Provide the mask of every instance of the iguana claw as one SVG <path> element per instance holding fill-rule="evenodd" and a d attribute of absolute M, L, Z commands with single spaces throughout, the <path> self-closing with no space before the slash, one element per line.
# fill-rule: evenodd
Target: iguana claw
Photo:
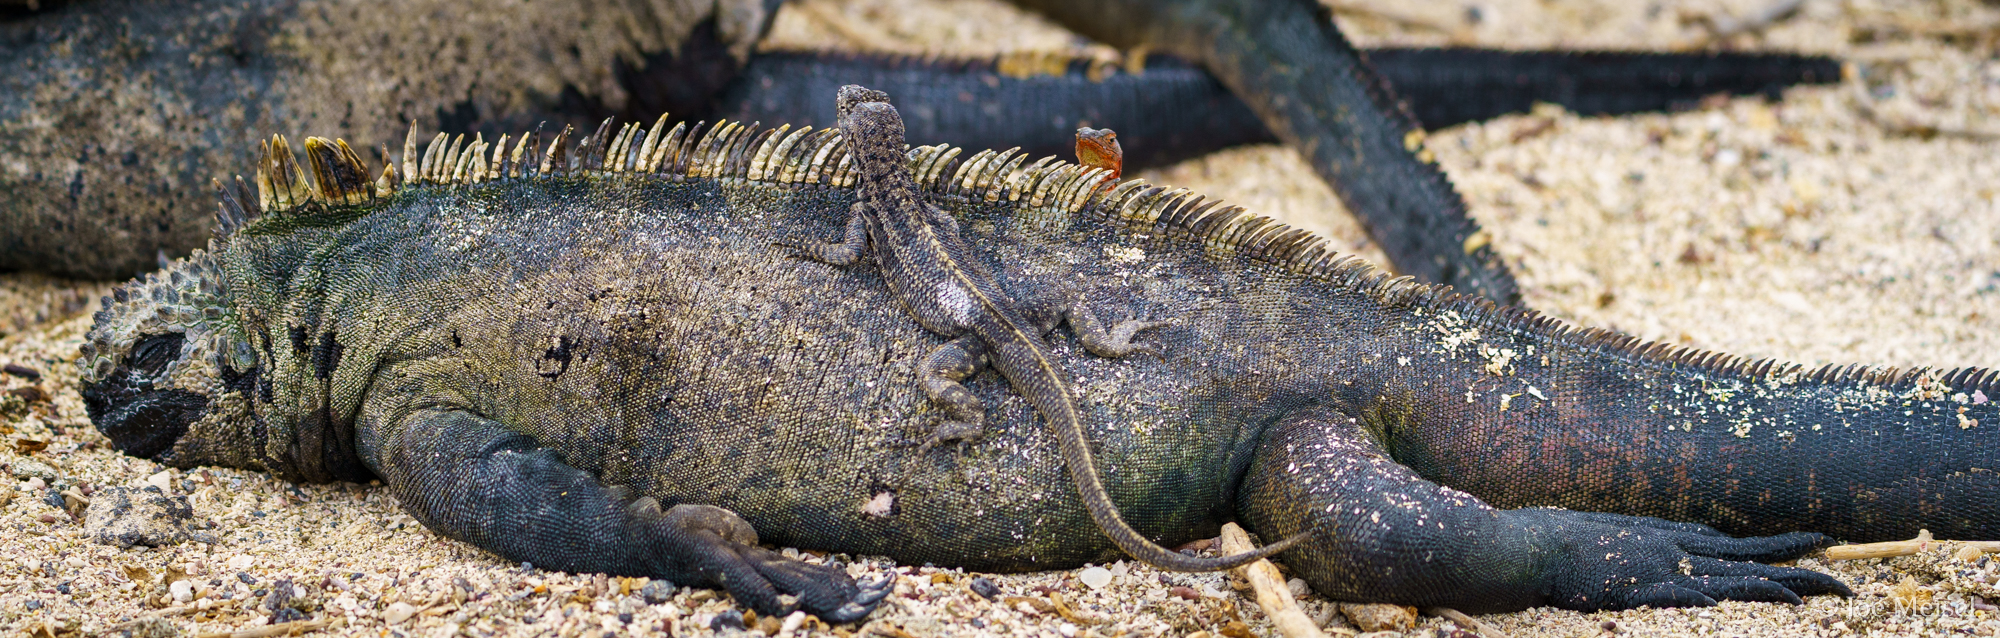
<path fill-rule="evenodd" d="M 887 595 L 893 591 L 893 584 L 896 579 L 896 574 L 892 571 L 883 578 L 873 583 L 864 583 L 857 586 L 858 592 L 853 600 L 832 611 L 819 615 L 822 619 L 830 623 L 839 624 L 858 621 L 871 613 Z"/>

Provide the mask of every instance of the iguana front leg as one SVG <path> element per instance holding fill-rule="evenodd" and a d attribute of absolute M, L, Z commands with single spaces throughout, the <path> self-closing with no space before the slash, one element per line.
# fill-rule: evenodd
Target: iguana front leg
<path fill-rule="evenodd" d="M 433 409 L 411 413 L 390 440 L 377 447 L 387 453 L 376 465 L 406 510 L 432 530 L 518 560 L 557 570 L 665 578 L 675 583 L 724 588 L 741 603 L 761 613 L 782 616 L 798 608 L 837 624 L 864 618 L 890 590 L 893 575 L 878 582 L 858 585 L 841 569 L 794 560 L 758 546 L 756 532 L 734 512 L 707 505 L 680 504 L 664 511 L 653 497 L 633 497 L 629 489 L 604 487 L 595 477 L 566 464 L 530 437 L 510 431 L 495 421 L 461 411 Z"/>

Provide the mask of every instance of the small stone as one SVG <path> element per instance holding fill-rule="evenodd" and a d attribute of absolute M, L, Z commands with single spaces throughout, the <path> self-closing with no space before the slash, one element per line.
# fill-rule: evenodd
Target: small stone
<path fill-rule="evenodd" d="M 388 606 L 382 613 L 382 618 L 385 623 L 391 625 L 400 624 L 412 617 L 417 611 L 416 607 L 404 602 L 396 602 Z"/>
<path fill-rule="evenodd" d="M 38 610 L 42 607 L 42 603 L 38 600 L 30 599 L 23 604 L 25 608 L 31 611 Z"/>
<path fill-rule="evenodd" d="M 39 491 L 46 488 L 47 484 L 42 476 L 31 476 L 21 484 L 21 489 L 27 491 Z M 20 467 L 18 463 L 15 467 Z"/>
<path fill-rule="evenodd" d="M 1617 632 L 1619 629 L 1619 624 L 1612 620 L 1605 620 L 1600 623 L 1600 627 L 1604 632 L 1613 633 Z"/>
<path fill-rule="evenodd" d="M 676 587 L 672 582 L 662 579 L 653 579 L 640 589 L 640 596 L 649 604 L 657 605 L 667 602 L 673 597 Z"/>
<path fill-rule="evenodd" d="M 46 486 L 46 481 L 54 481 L 59 477 L 58 472 L 51 466 L 35 459 L 24 457 L 15 457 L 7 461 L 10 472 L 17 478 L 22 480 L 39 479 L 43 481 L 33 484 L 30 489 L 41 489 Z"/>
<path fill-rule="evenodd" d="M 25 379 L 31 382 L 35 382 L 40 380 L 41 376 L 40 372 L 30 367 L 14 363 L 10 363 L 0 366 L 0 372 Z"/>
<path fill-rule="evenodd" d="M 969 586 L 972 592 L 986 599 L 991 600 L 998 598 L 1001 594 L 999 587 L 991 580 L 983 576 L 973 578 Z"/>
<path fill-rule="evenodd" d="M 1058 630 L 1060 634 L 1066 638 L 1074 638 L 1078 632 L 1077 626 L 1071 623 L 1065 622 L 1060 625 Z"/>
<path fill-rule="evenodd" d="M 230 558 L 225 561 L 226 566 L 233 570 L 241 572 L 253 567 L 257 559 L 248 555 L 237 555 Z"/>
<path fill-rule="evenodd" d="M 797 631 L 805 622 L 807 615 L 804 611 L 794 611 L 785 618 L 780 628 L 779 635 L 788 635 Z"/>
<path fill-rule="evenodd" d="M 277 624 L 300 621 L 308 618 L 304 613 L 293 607 L 282 607 L 271 614 L 270 621 L 273 624 Z"/>
<path fill-rule="evenodd" d="M 85 532 L 97 542 L 127 548 L 137 545 L 153 547 L 175 544 L 188 540 L 190 536 L 186 526 L 192 520 L 192 510 L 186 496 L 167 496 L 157 491 L 118 487 L 101 490 L 85 512 Z"/>
<path fill-rule="evenodd" d="M 1079 581 L 1093 589 L 1100 590 L 1108 586 L 1112 581 L 1112 575 L 1109 569 L 1101 567 L 1090 567 L 1081 571 L 1078 576 Z"/>
<path fill-rule="evenodd" d="M 239 572 L 236 574 L 236 578 L 241 582 L 247 585 L 254 585 L 258 582 L 256 578 L 246 572 Z"/>
<path fill-rule="evenodd" d="M 179 628 L 166 618 L 156 617 L 149 617 L 136 620 L 120 625 L 116 633 L 109 634 L 126 638 L 179 638 L 185 635 Z"/>
<path fill-rule="evenodd" d="M 186 580 L 176 580 L 170 584 L 169 589 L 174 602 L 183 604 L 189 602 L 193 597 L 193 588 L 191 583 Z"/>
<path fill-rule="evenodd" d="M 163 493 L 171 492 L 171 481 L 172 477 L 171 470 L 163 470 L 146 478 L 144 482 L 148 485 L 156 487 Z"/>
<path fill-rule="evenodd" d="M 1301 598 L 1311 594 L 1311 589 L 1308 583 L 1298 578 L 1294 578 L 1287 581 L 1287 588 L 1295 598 Z"/>
<path fill-rule="evenodd" d="M 1170 588 L 1169 593 L 1182 599 L 1191 601 L 1198 600 L 1202 595 L 1191 587 L 1177 585 Z"/>
<path fill-rule="evenodd" d="M 717 632 L 727 629 L 741 631 L 746 629 L 743 614 L 737 610 L 731 609 L 717 614 L 710 623 L 710 629 Z"/>

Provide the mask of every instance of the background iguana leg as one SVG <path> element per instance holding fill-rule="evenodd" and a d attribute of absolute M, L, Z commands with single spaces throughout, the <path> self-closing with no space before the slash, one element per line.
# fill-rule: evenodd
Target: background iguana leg
<path fill-rule="evenodd" d="M 947 420 L 939 424 L 922 448 L 927 449 L 939 443 L 960 441 L 979 437 L 983 432 L 985 405 L 960 383 L 985 366 L 987 349 L 984 341 L 977 336 L 968 334 L 952 339 L 935 350 L 920 363 L 917 372 L 923 389 L 929 398 L 943 406 L 948 414 Z"/>
<path fill-rule="evenodd" d="M 1267 431 L 1238 493 L 1239 515 L 1265 538 L 1284 537 L 1316 525 L 1315 538 L 1282 554 L 1283 561 L 1317 590 L 1334 599 L 1450 607 L 1471 612 L 1549 605 L 1580 610 L 1704 606 L 1723 600 L 1800 602 L 1799 596 L 1828 593 L 1851 595 L 1845 585 L 1816 571 L 1759 564 L 1796 558 L 1827 542 L 1820 534 L 1795 533 L 1755 538 L 1731 538 L 1704 527 L 1649 518 L 1538 508 L 1500 511 L 1466 493 L 1422 479 L 1390 456 L 1363 422 L 1339 408 L 1323 407 L 1287 416 Z"/>
<path fill-rule="evenodd" d="M 1309 0 L 1179 0 L 1172 2 L 1129 0 L 1017 0 L 1081 34 L 1121 48 L 1145 47 L 1197 60 L 1254 110 L 1277 137 L 1303 154 L 1380 245 L 1398 272 L 1510 304 L 1519 299 L 1515 281 L 1467 213 L 1464 202 L 1438 167 L 1423 157 L 1420 127 L 1336 27 L 1325 7 Z"/>
<path fill-rule="evenodd" d="M 678 505 L 664 512 L 652 497 L 630 498 L 630 490 L 604 487 L 593 476 L 567 465 L 528 436 L 509 431 L 497 422 L 460 411 L 422 410 L 409 416 L 393 438 L 376 447 L 387 455 L 374 463 L 405 509 L 431 529 L 515 560 L 562 571 L 595 572 L 663 578 L 678 583 L 722 588 L 759 613 L 782 615 L 799 608 L 836 623 L 863 618 L 888 591 L 888 581 L 858 585 L 839 568 L 803 563 L 757 546 L 755 532 L 735 514 L 710 506 Z M 780 596 L 796 596 L 796 602 L 787 602 Z"/>

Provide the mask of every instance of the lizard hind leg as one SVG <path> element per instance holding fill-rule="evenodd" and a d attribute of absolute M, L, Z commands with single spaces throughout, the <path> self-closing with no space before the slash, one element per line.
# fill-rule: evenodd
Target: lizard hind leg
<path fill-rule="evenodd" d="M 936 427 L 920 449 L 923 454 L 937 444 L 964 441 L 983 435 L 984 404 L 961 383 L 986 365 L 987 347 L 979 336 L 967 334 L 949 341 L 935 350 L 920 363 L 917 371 L 924 393 L 947 410 L 947 418 Z"/>
<path fill-rule="evenodd" d="M 1173 320 L 1146 320 L 1143 312 L 1137 313 L 1131 318 L 1117 322 L 1107 328 L 1088 305 L 1079 300 L 1069 299 L 1048 311 L 1041 313 L 1042 319 L 1035 322 L 1046 330 L 1052 330 L 1057 322 L 1067 322 L 1085 350 L 1097 356 L 1107 358 L 1122 358 L 1135 354 L 1159 355 L 1157 348 L 1136 341 L 1141 331 L 1177 323 Z"/>

